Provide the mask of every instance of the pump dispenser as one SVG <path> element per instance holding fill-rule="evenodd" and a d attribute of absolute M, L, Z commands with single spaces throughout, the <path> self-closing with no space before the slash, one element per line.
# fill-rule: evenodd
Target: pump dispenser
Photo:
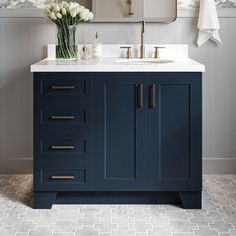
<path fill-rule="evenodd" d="M 97 31 L 96 33 L 95 36 L 95 41 L 93 45 L 93 57 L 94 59 L 98 59 L 102 57 L 102 46 L 100 40 L 100 35 Z"/>

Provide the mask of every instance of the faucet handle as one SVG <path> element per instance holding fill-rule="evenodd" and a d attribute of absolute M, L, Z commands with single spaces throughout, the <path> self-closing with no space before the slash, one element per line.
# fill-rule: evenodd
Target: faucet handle
<path fill-rule="evenodd" d="M 155 49 L 154 53 L 154 57 L 155 59 L 159 59 L 160 57 L 159 52 L 160 54 L 159 49 L 163 49 L 166 47 L 159 46 L 155 46 L 154 49 Z"/>
<path fill-rule="evenodd" d="M 132 57 L 132 50 L 131 52 L 132 47 L 130 46 L 123 46 L 119 48 L 123 49 L 127 49 L 127 53 L 126 57 L 127 59 L 131 59 Z"/>

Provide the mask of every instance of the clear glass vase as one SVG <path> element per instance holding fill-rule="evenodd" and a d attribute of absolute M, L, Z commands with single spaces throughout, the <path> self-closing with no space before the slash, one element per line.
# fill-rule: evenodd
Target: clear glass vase
<path fill-rule="evenodd" d="M 76 25 L 73 25 L 69 26 L 65 25 L 61 26 L 62 25 L 57 25 L 57 37 L 56 54 L 56 58 L 59 59 L 63 59 L 76 60 L 77 58 L 77 46 L 75 41 L 76 33 L 76 29 L 77 29 Z"/>

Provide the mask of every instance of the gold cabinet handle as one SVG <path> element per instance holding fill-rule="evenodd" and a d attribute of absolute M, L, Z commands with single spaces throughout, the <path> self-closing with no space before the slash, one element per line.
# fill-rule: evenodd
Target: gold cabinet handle
<path fill-rule="evenodd" d="M 137 86 L 137 91 L 138 89 L 137 93 L 138 91 L 137 98 L 137 107 L 139 108 L 143 108 L 143 103 L 144 105 L 143 98 L 143 84 L 141 84 Z"/>
<path fill-rule="evenodd" d="M 75 118 L 75 116 L 65 116 L 55 115 L 51 115 L 50 118 L 52 120 L 74 120 Z"/>
<path fill-rule="evenodd" d="M 50 178 L 53 180 L 72 180 L 76 177 L 72 176 L 65 176 L 60 175 L 56 176 L 51 176 Z"/>
<path fill-rule="evenodd" d="M 76 87 L 75 86 L 71 85 L 66 86 L 62 86 L 52 85 L 51 88 L 53 90 L 72 90 Z"/>
<path fill-rule="evenodd" d="M 57 145 L 54 145 L 50 147 L 52 148 L 50 149 L 55 150 L 73 150 L 74 148 L 74 146 L 70 145 L 59 145 L 61 146 Z"/>
<path fill-rule="evenodd" d="M 150 100 L 150 106 L 151 108 L 155 108 L 156 104 L 156 85 L 154 84 L 153 83 L 150 87 L 150 98 L 149 96 Z"/>

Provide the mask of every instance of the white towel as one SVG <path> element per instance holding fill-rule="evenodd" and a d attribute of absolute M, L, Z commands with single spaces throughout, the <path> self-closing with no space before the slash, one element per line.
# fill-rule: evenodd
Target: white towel
<path fill-rule="evenodd" d="M 208 41 L 209 39 L 213 41 L 217 44 L 221 45 L 221 41 L 219 33 L 220 26 L 216 8 L 215 1 L 213 0 L 200 0 L 200 7 L 199 12 L 198 25 L 199 33 L 197 43 L 199 47 Z"/>

